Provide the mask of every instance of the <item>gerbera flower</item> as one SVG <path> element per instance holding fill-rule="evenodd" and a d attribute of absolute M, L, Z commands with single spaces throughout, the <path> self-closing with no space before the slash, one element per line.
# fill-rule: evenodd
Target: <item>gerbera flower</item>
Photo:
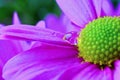
<path fill-rule="evenodd" d="M 98 0 L 100 1 L 94 0 L 68 0 L 70 1 L 64 0 L 57 0 L 58 3 L 61 8 L 65 14 L 68 18 L 69 21 L 71 21 L 71 24 L 75 26 L 72 32 L 70 32 L 66 34 L 48 29 L 44 28 L 39 28 L 32 26 L 18 25 L 21 27 L 17 27 L 13 25 L 0 29 L 2 33 L 2 38 L 17 39 L 23 40 L 38 41 L 42 43 L 43 44 L 36 44 L 37 46 L 16 56 L 8 61 L 4 67 L 3 74 L 4 79 L 9 80 L 23 80 L 21 79 L 28 80 L 120 80 L 120 76 L 119 78 L 120 72 L 120 57 L 119 53 L 120 51 L 120 47 L 119 43 L 120 41 L 119 36 L 120 22 L 119 13 L 120 13 L 119 9 L 115 12 L 112 5 L 109 1 L 110 0 Z M 73 46 L 73 44 L 74 40 L 75 42 Z"/>

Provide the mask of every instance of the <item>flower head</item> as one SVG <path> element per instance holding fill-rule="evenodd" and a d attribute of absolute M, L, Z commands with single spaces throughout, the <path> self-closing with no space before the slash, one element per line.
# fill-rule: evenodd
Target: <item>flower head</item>
<path fill-rule="evenodd" d="M 69 32 L 65 34 L 60 32 L 57 27 L 52 28 L 54 29 L 55 30 L 51 30 L 49 26 L 46 26 L 49 28 L 41 28 L 25 25 L 20 25 L 16 29 L 16 26 L 14 25 L 9 26 L 5 28 L 0 29 L 2 33 L 2 37 L 7 38 L 13 39 L 24 40 L 37 41 L 41 43 L 41 45 L 38 45 L 33 48 L 29 50 L 25 51 L 21 54 L 16 55 L 16 56 L 8 61 L 4 67 L 3 72 L 3 77 L 7 80 L 17 80 L 15 79 L 22 80 L 22 79 L 29 80 L 40 80 L 38 79 L 47 80 L 118 80 L 120 79 L 119 74 L 120 76 L 119 46 L 119 38 L 120 20 L 119 16 L 120 10 L 114 10 L 112 5 L 109 1 L 109 0 L 72 0 L 66 1 L 68 0 L 57 0 L 57 2 L 64 13 L 67 17 L 70 23 L 74 27 L 73 31 Z M 64 28 L 68 28 L 70 25 L 67 24 Z M 101 66 L 105 66 L 102 69 Z M 53 31 L 56 30 L 58 31 Z M 77 39 L 77 44 L 76 42 Z M 75 45 L 74 43 L 75 40 Z"/>

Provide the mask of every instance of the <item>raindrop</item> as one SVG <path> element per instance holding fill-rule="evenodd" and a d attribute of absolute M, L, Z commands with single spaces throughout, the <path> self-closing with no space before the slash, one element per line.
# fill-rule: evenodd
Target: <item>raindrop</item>
<path fill-rule="evenodd" d="M 71 32 L 69 32 L 64 35 L 63 39 L 67 41 L 71 44 L 73 45 L 77 45 L 77 38 L 79 35 L 77 32 L 73 31 Z"/>

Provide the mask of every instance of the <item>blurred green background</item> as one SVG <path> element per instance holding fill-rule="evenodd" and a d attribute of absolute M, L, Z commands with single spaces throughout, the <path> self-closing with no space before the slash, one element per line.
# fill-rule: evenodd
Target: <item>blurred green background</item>
<path fill-rule="evenodd" d="M 37 22 L 38 21 L 44 18 L 44 16 L 48 14 L 49 13 L 53 13 L 57 15 L 61 14 L 60 13 L 60 10 L 55 1 L 56 0 L 0 0 L 0 23 L 7 24 L 11 24 L 13 12 L 16 11 L 19 15 L 21 22 L 25 24 L 36 24 Z"/>
<path fill-rule="evenodd" d="M 45 17 L 45 15 L 47 15 L 49 13 L 53 13 L 57 15 L 60 15 L 60 10 L 55 1 L 56 0 L 0 0 L 0 23 L 5 24 L 11 24 L 13 12 L 15 11 L 18 12 L 21 22 L 25 24 L 33 24 L 33 25 L 37 23 L 37 22 Z M 118 3 L 119 1 L 120 3 L 120 0 L 110 0 L 114 3 L 115 7 L 116 7 Z"/>

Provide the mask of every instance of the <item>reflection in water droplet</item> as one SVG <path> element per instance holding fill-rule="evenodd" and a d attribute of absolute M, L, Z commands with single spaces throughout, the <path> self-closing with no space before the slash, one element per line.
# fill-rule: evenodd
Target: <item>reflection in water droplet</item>
<path fill-rule="evenodd" d="M 69 32 L 64 35 L 63 39 L 67 41 L 71 44 L 73 45 L 77 45 L 77 38 L 79 34 L 77 32 L 73 31 L 71 32 Z"/>

